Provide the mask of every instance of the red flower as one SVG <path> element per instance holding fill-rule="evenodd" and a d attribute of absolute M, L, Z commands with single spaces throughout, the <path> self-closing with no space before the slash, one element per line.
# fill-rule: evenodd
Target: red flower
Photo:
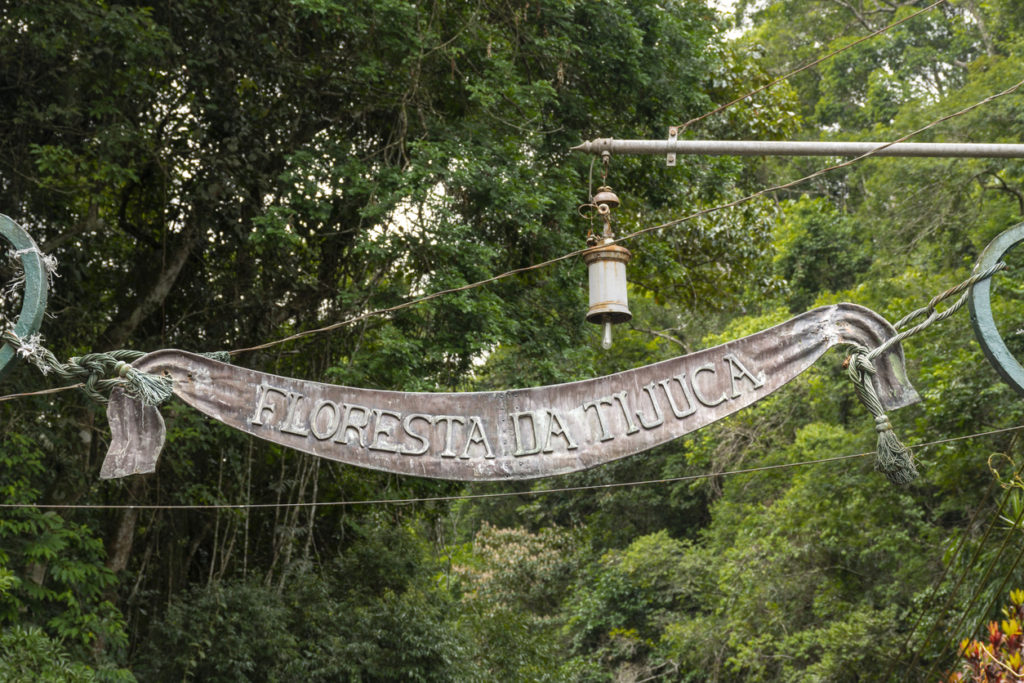
<path fill-rule="evenodd" d="M 989 639 L 994 651 L 998 647 L 1002 639 L 1002 633 L 996 620 L 988 623 Z"/>

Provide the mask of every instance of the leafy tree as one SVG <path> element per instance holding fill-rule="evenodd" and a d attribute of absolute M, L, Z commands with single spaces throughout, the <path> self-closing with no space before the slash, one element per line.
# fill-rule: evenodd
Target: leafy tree
<path fill-rule="evenodd" d="M 240 349 L 557 257 L 582 246 L 588 224 L 575 213 L 605 169 L 566 151 L 582 139 L 604 136 L 651 138 L 794 67 L 929 4 L 793 0 L 739 3 L 748 34 L 729 44 L 705 2 L 413 2 L 390 0 L 98 2 L 2 3 L 0 167 L 5 207 L 61 264 L 45 336 L 59 356 L 122 346 Z M 0 643 L 22 654 L 2 674 L 88 680 L 124 676 L 128 662 L 146 680 L 368 679 L 501 680 L 851 680 L 950 664 L 949 614 L 978 616 L 970 596 L 999 593 L 1000 544 L 1019 533 L 1000 506 L 987 456 L 1005 479 L 1014 473 L 1022 444 L 1010 433 L 915 450 L 922 479 L 907 489 L 891 489 L 861 460 L 693 482 L 413 506 L 45 513 L 31 508 L 0 513 Z M 1024 214 L 1021 166 L 1018 162 L 873 159 L 729 212 L 718 212 L 631 240 L 634 320 L 605 355 L 583 319 L 582 265 L 570 260 L 270 349 L 236 353 L 233 361 L 296 377 L 400 390 L 503 388 L 572 380 L 659 360 L 757 331 L 811 306 L 851 299 L 897 319 L 967 275 L 981 247 Z M 463 486 L 361 471 L 260 444 L 173 403 L 165 408 L 169 446 L 155 476 L 96 484 L 107 438 L 102 412 L 67 394 L 1 403 L 0 485 L 12 503 L 307 503 L 459 493 Z M 969 0 L 941 6 L 686 130 L 687 136 L 891 139 L 1018 82 L 1023 21 L 1017 2 Z M 759 406 L 649 454 L 564 479 L 570 485 L 617 483 L 827 458 L 871 450 L 874 432 L 843 376 L 839 351 Z M 906 341 L 911 375 L 927 401 L 889 417 L 908 443 L 931 441 L 1020 424 L 1021 404 L 986 366 L 961 317 Z M 606 178 L 625 201 L 613 218 L 619 234 L 664 222 L 820 167 L 820 160 L 686 159 L 669 171 L 641 159 L 615 157 Z M 943 124 L 920 139 L 1015 141 L 1022 136 L 1019 96 L 1007 96 Z M 1014 349 L 1020 344 L 1020 288 L 999 275 L 995 310 Z M 21 366 L 3 386 L 30 389 L 47 382 Z M 512 484 L 471 489 L 510 492 Z"/>
<path fill-rule="evenodd" d="M 1019 678 L 1024 668 L 1021 653 L 1022 641 L 1021 624 L 1024 619 L 1024 593 L 1015 589 L 1010 595 L 1011 604 L 1003 609 L 1006 620 L 988 622 L 988 643 L 970 639 L 964 639 L 961 644 L 959 653 L 963 661 L 961 671 L 952 673 L 948 680 L 953 681 L 969 681 L 986 682 L 1007 681 Z"/>
<path fill-rule="evenodd" d="M 103 542 L 89 526 L 64 519 L 53 511 L 42 511 L 31 506 L 41 498 L 37 487 L 46 475 L 41 451 L 18 434 L 5 434 L 0 452 L 0 478 L 4 483 L 5 502 L 26 507 L 11 509 L 0 522 L 0 663 L 0 680 L 100 680 L 100 674 L 113 679 L 131 680 L 131 675 L 112 666 L 112 661 L 125 650 L 127 639 L 125 620 L 111 600 L 110 590 L 117 578 L 103 565 Z"/>

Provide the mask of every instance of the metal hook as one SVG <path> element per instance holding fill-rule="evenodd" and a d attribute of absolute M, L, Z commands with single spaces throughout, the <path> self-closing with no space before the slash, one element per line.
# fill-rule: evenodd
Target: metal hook
<path fill-rule="evenodd" d="M 996 326 L 991 308 L 991 278 L 986 278 L 972 285 L 968 301 L 972 325 L 981 347 L 989 361 L 1004 380 L 1019 393 L 1024 395 L 1024 368 L 1010 352 Z M 1020 223 L 997 236 L 983 251 L 975 268 L 975 272 L 981 272 L 994 266 L 1002 260 L 1005 253 L 1024 240 L 1024 223 Z"/>
<path fill-rule="evenodd" d="M 27 338 L 37 333 L 42 322 L 47 301 L 48 283 L 43 256 L 35 242 L 24 229 L 7 216 L 0 213 L 0 236 L 12 245 L 21 262 L 25 277 L 21 311 L 14 328 L 14 333 L 21 338 Z M 5 375 L 16 353 L 15 349 L 9 344 L 4 344 L 0 349 L 0 380 Z"/>

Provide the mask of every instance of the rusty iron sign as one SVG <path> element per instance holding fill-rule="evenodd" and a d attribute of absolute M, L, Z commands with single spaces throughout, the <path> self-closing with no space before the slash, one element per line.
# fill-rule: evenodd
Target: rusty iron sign
<path fill-rule="evenodd" d="M 839 304 L 811 310 L 776 326 L 722 345 L 613 375 L 564 384 L 495 392 L 449 393 L 409 393 L 338 386 L 272 375 L 172 349 L 150 353 L 133 364 L 139 370 L 171 376 L 175 394 L 191 407 L 234 428 L 293 449 L 353 465 L 402 474 L 462 481 L 513 480 L 551 476 L 590 468 L 649 449 L 704 427 L 760 400 L 799 375 L 835 344 L 857 344 L 872 348 L 896 333 L 886 320 L 867 308 L 852 304 Z M 131 398 L 118 388 L 107 407 L 113 437 L 100 476 L 106 479 L 153 471 L 164 442 L 164 422 L 158 410 Z M 898 345 L 876 360 L 875 387 L 886 410 L 903 407 L 920 400 L 905 374 L 903 352 Z"/>

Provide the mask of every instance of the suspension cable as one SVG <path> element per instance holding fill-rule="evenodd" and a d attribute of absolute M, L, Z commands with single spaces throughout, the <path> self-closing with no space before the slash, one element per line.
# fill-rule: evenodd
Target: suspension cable
<path fill-rule="evenodd" d="M 822 168 L 806 176 L 788 182 L 763 189 L 730 202 L 695 211 L 685 216 L 660 224 L 644 228 L 615 239 L 613 243 L 625 242 L 645 234 L 670 228 L 706 215 L 733 208 L 769 194 L 794 187 L 833 171 L 848 167 L 872 156 L 879 151 L 915 136 L 939 124 L 965 114 L 977 108 L 1016 91 L 1024 85 L 1023 79 L 1008 88 L 952 113 L 938 118 L 913 131 L 894 140 L 880 145 L 864 154 L 833 165 Z M 252 346 L 232 349 L 231 355 L 262 350 L 284 343 L 335 330 L 372 317 L 383 316 L 428 301 L 444 296 L 473 289 L 517 275 L 547 267 L 581 255 L 586 249 L 575 250 L 539 263 L 511 270 L 473 283 L 442 290 L 388 307 L 368 311 L 322 327 L 303 331 L 275 340 Z"/>
<path fill-rule="evenodd" d="M 372 505 L 403 505 L 407 504 L 502 498 L 623 488 L 685 482 L 808 466 L 861 458 L 874 454 L 874 451 L 865 452 L 812 460 L 770 465 L 720 472 L 712 472 L 657 479 L 541 489 L 426 497 L 307 502 L 224 504 L 60 504 L 0 503 L 0 509 L 22 509 L 26 508 L 71 510 L 86 509 L 189 510 L 249 509 L 311 507 L 342 507 Z M 922 448 L 1023 430 L 1024 424 L 984 432 L 916 444 L 913 448 Z"/>

